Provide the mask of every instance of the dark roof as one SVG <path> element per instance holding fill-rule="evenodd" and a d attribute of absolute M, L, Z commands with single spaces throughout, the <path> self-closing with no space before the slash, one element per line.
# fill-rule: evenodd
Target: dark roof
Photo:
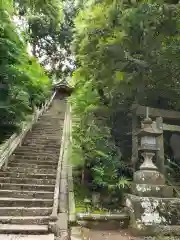
<path fill-rule="evenodd" d="M 64 80 L 59 82 L 55 84 L 54 83 L 54 88 L 61 90 L 64 90 L 68 92 L 72 93 L 72 92 L 74 88 L 68 85 L 70 84 L 66 83 L 68 82 Z"/>

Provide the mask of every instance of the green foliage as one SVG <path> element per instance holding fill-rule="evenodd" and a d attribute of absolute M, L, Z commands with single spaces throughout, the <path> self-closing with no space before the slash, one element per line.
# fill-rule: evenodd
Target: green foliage
<path fill-rule="evenodd" d="M 34 105 L 38 106 L 49 96 L 50 92 L 51 85 L 49 80 L 35 58 L 29 57 L 26 50 L 26 45 L 23 40 L 22 36 L 19 35 L 17 31 L 18 30 L 11 20 L 10 14 L 13 10 L 12 3 L 7 1 L 0 1 L 0 29 L 1 27 L 0 36 L 0 127 L 2 128 L 5 126 L 15 126 L 21 122 L 25 118 L 26 114 L 31 112 Z"/>
<path fill-rule="evenodd" d="M 29 11 L 30 13 L 35 14 L 45 15 L 57 22 L 62 19 L 61 18 L 62 12 L 62 8 L 59 0 L 48 0 L 44 1 L 40 0 L 16 0 L 15 2 L 20 8 L 21 14 L 22 14 Z"/>
<path fill-rule="evenodd" d="M 105 0 L 103 1 L 85 1 L 75 20 L 75 28 L 74 35 L 73 50 L 76 56 L 77 68 L 72 78 L 73 83 L 76 87 L 76 91 L 72 97 L 72 102 L 76 123 L 74 127 L 74 145 L 77 148 L 83 163 L 89 168 L 96 186 L 100 186 L 104 188 L 118 185 L 119 177 L 124 175 L 130 177 L 130 169 L 128 165 L 131 157 L 131 138 L 128 134 L 131 130 L 131 119 L 128 114 L 133 102 L 154 107 L 170 109 L 180 109 L 179 75 L 180 69 L 179 63 L 180 27 L 180 10 L 179 5 L 168 4 L 164 1 L 127 1 Z"/>
<path fill-rule="evenodd" d="M 73 0 L 62 1 L 58 0 L 48 0 L 44 1 L 38 0 L 14 0 L 16 8 L 17 15 L 22 21 L 22 17 L 26 21 L 28 36 L 28 40 L 31 45 L 33 55 L 37 57 L 40 61 L 41 65 L 48 66 L 48 72 L 49 76 L 55 76 L 57 81 L 62 75 L 66 76 L 70 69 L 68 68 L 64 72 L 65 62 L 72 62 L 71 57 L 71 53 L 69 49 L 69 44 L 72 38 L 71 27 L 72 29 L 72 19 L 71 15 L 73 15 Z"/>

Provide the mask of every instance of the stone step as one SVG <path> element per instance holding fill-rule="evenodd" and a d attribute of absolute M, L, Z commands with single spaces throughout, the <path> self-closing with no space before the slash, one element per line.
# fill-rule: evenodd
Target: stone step
<path fill-rule="evenodd" d="M 44 122 L 46 121 L 42 121 L 39 126 L 34 126 L 31 130 L 30 132 L 37 132 L 35 131 L 39 132 L 37 131 L 44 132 L 42 131 L 46 132 L 47 130 L 47 133 L 52 133 L 58 131 L 62 131 L 63 127 L 63 121 L 59 122 L 60 123 L 54 122 L 50 122 L 50 125 L 48 125 Z"/>
<path fill-rule="evenodd" d="M 28 136 L 28 140 L 24 140 L 23 144 L 24 142 L 25 144 L 30 142 L 32 143 L 36 143 L 37 145 L 48 144 L 50 144 L 53 140 L 53 142 L 56 141 L 55 145 L 56 144 L 60 144 L 61 142 L 61 140 L 62 136 L 60 135 L 57 137 L 58 136 L 52 137 L 53 136 L 49 137 L 51 136 L 47 137 L 42 137 L 39 135 L 35 136 Z"/>
<path fill-rule="evenodd" d="M 41 225 L 48 224 L 48 223 L 50 219 L 50 217 L 48 216 L 0 216 L 0 224 L 15 224 L 30 225 L 34 225 L 36 224 Z"/>
<path fill-rule="evenodd" d="M 31 168 L 15 167 L 7 167 L 7 169 L 5 170 L 12 172 L 26 173 L 31 174 L 38 174 L 36 173 L 42 174 L 40 173 L 45 174 L 56 174 L 56 170 L 50 169 L 37 169 Z"/>
<path fill-rule="evenodd" d="M 36 191 L 47 191 L 54 192 L 54 185 L 40 185 L 24 184 L 20 184 L 4 183 L 0 183 L 0 191 L 1 189 L 6 190 L 18 190 L 25 191 L 23 190 Z"/>
<path fill-rule="evenodd" d="M 60 147 L 60 143 L 59 146 L 56 142 L 55 144 L 50 142 L 49 143 L 39 144 L 31 142 L 32 143 L 24 143 L 23 142 L 22 147 L 34 148 L 38 148 L 36 149 L 43 147 L 51 148 L 54 149 L 52 148 L 59 149 Z"/>
<path fill-rule="evenodd" d="M 33 198 L 40 199 L 38 198 L 43 199 L 41 198 L 46 199 L 53 199 L 54 193 L 55 192 L 41 191 L 26 191 L 18 190 L 20 191 L 16 190 L 4 190 L 0 189 L 0 196 L 3 197 L 21 198 Z"/>
<path fill-rule="evenodd" d="M 49 151 L 53 151 L 56 150 L 54 151 L 58 150 L 59 152 L 60 146 L 61 145 L 49 145 L 45 144 L 39 145 L 31 143 L 33 144 L 29 145 L 31 144 L 27 145 L 23 145 L 22 144 L 21 149 L 30 150 L 41 150 L 41 149 Z"/>
<path fill-rule="evenodd" d="M 34 142 L 36 142 L 38 144 L 45 143 L 43 142 L 50 143 L 52 142 L 50 141 L 57 141 L 58 144 L 61 138 L 61 134 L 60 134 L 57 136 L 44 136 L 37 134 L 39 135 L 31 135 L 27 136 L 25 140 L 24 141 L 25 143 L 28 139 L 28 143 L 29 141 Z"/>
<path fill-rule="evenodd" d="M 23 143 L 24 146 L 29 146 L 29 145 L 33 147 L 35 146 L 39 147 L 38 146 L 42 147 L 40 146 L 48 146 L 52 144 L 52 140 L 45 141 L 33 139 L 28 139 L 30 140 L 25 140 Z M 59 140 L 58 138 L 55 144 L 54 142 L 54 146 L 58 146 L 60 149 L 61 139 L 60 137 Z"/>
<path fill-rule="evenodd" d="M 60 126 L 56 127 L 52 126 L 53 127 L 48 127 L 44 125 L 42 126 L 41 124 L 41 127 L 33 127 L 32 131 L 30 132 L 35 132 L 44 133 L 44 132 L 48 133 L 52 133 L 57 132 L 62 130 L 62 127 Z"/>
<path fill-rule="evenodd" d="M 60 151 L 60 149 L 49 149 L 47 148 L 46 150 L 46 147 L 44 147 L 37 149 L 33 148 L 27 149 L 29 148 L 20 148 L 15 151 L 14 154 L 17 155 L 17 154 L 22 155 L 22 154 L 25 155 L 37 155 L 42 154 L 42 155 L 46 154 L 50 155 L 51 154 L 55 155 L 56 154 L 58 155 Z"/>
<path fill-rule="evenodd" d="M 63 125 L 64 120 L 65 119 L 60 116 L 59 117 L 59 118 L 60 119 L 56 119 L 48 118 L 50 119 L 44 118 L 45 119 L 41 118 L 39 121 L 39 125 L 35 125 L 39 127 L 45 126 L 54 127 L 58 127 L 62 125 Z"/>
<path fill-rule="evenodd" d="M 37 134 L 38 135 L 39 134 L 43 136 L 48 135 L 46 136 L 51 136 L 51 135 L 55 136 L 59 136 L 61 133 L 62 129 L 48 130 L 47 131 L 45 127 L 43 130 L 37 130 L 37 129 L 32 131 L 31 134 Z"/>
<path fill-rule="evenodd" d="M 59 140 L 59 139 L 62 135 L 62 131 L 59 132 L 52 136 L 53 135 L 47 135 L 47 137 L 45 133 L 45 135 L 41 134 L 35 134 L 34 132 L 32 136 L 32 132 L 29 132 L 26 136 L 25 140 L 33 140 L 33 136 L 34 138 L 35 136 L 34 140 L 41 142 L 42 141 L 47 141 L 49 139 L 54 138 L 56 139 L 52 139 L 52 141 L 56 141 Z"/>
<path fill-rule="evenodd" d="M 37 146 L 40 145 L 45 145 L 43 144 L 47 145 L 51 145 L 54 144 L 55 146 L 60 144 L 61 137 L 60 137 L 57 139 L 45 139 L 39 138 L 39 139 L 28 137 L 30 138 L 26 138 L 23 143 L 24 144 L 30 144 L 28 143 L 32 144 L 36 144 Z"/>
<path fill-rule="evenodd" d="M 40 169 L 38 168 L 47 169 L 52 169 L 56 170 L 57 168 L 57 164 L 53 164 L 49 165 L 43 164 L 43 165 L 38 163 L 38 162 L 37 160 L 36 164 L 32 164 L 28 162 L 17 163 L 11 162 L 8 164 L 8 167 L 17 167 L 32 168 L 36 168 Z"/>
<path fill-rule="evenodd" d="M 39 127 L 39 129 L 37 128 L 33 128 L 30 132 L 29 130 L 28 134 L 34 133 L 38 133 L 38 132 L 42 134 L 46 133 L 51 135 L 56 134 L 60 134 L 58 133 L 62 132 L 63 126 L 58 125 L 57 127 L 56 123 L 54 126 L 53 124 L 51 130 L 49 127 L 49 129 L 47 128 L 46 130 L 46 126 L 42 125 L 41 126 L 41 130 Z"/>
<path fill-rule="evenodd" d="M 21 178 L 28 178 L 43 179 L 56 179 L 56 175 L 52 174 L 38 174 L 40 173 L 34 174 L 30 174 L 32 173 L 28 174 L 21 173 L 11 172 L 0 172 L 0 177 L 6 177 Z"/>
<path fill-rule="evenodd" d="M 63 120 L 64 118 L 64 112 L 57 115 L 57 113 L 55 117 L 51 117 L 55 115 L 55 113 L 51 112 L 52 113 L 42 115 L 39 119 L 40 124 L 41 123 L 44 122 L 48 123 L 47 122 L 50 124 L 50 123 L 54 123 L 58 124 L 60 120 Z M 50 121 L 47 121 L 48 119 Z"/>
<path fill-rule="evenodd" d="M 30 156 L 22 155 L 17 155 L 13 154 L 10 158 L 10 160 L 23 159 L 25 161 L 30 160 L 43 161 L 47 161 L 45 160 L 50 161 L 54 162 L 53 161 L 55 162 L 58 161 L 59 157 L 60 156 L 55 156 L 49 155 L 51 156 L 43 155 L 28 155 Z"/>
<path fill-rule="evenodd" d="M 47 121 L 42 119 L 43 120 L 39 121 L 39 124 L 37 124 L 34 126 L 33 127 L 31 131 L 40 130 L 45 130 L 43 129 L 52 130 L 62 129 L 64 120 L 60 119 L 60 121 L 59 122 L 55 121 L 48 120 L 49 122 L 47 125 Z"/>
<path fill-rule="evenodd" d="M 29 155 L 34 156 L 38 156 L 36 157 L 40 156 L 44 156 L 48 157 L 50 156 L 54 157 L 59 155 L 59 150 L 58 153 L 54 152 L 50 152 L 44 151 L 36 152 L 30 151 L 28 152 L 15 150 L 17 151 L 14 152 L 15 156 L 21 156 L 21 155 L 29 157 Z"/>
<path fill-rule="evenodd" d="M 3 197 L 5 198 L 0 197 L 0 207 L 6 207 L 4 206 L 13 207 L 25 207 L 23 206 L 30 207 L 52 207 L 53 203 L 53 199 L 37 199 L 33 198 L 29 199 L 19 198 L 7 198 Z"/>
<path fill-rule="evenodd" d="M 44 134 L 40 133 L 38 133 L 34 132 L 36 133 L 32 133 L 27 137 L 30 139 L 34 139 L 34 138 L 39 140 L 44 139 L 42 140 L 53 139 L 59 139 L 61 135 L 60 133 L 49 134 L 45 133 Z"/>
<path fill-rule="evenodd" d="M 28 225 L 22 224 L 24 225 L 14 224 L 0 224 L 0 228 L 1 240 L 42 240 L 40 239 L 47 240 L 54 240 L 53 234 L 43 235 L 39 235 L 40 234 L 47 234 L 48 232 L 48 225 Z M 31 234 L 31 235 L 25 235 L 23 234 Z M 38 234 L 33 236 L 32 233 L 34 234 Z M 17 234 L 19 235 L 11 235 L 13 234 Z M 51 235 L 53 237 L 47 237 Z M 2 235 L 2 234 L 6 234 L 7 235 Z M 20 232 L 21 234 L 20 236 L 19 234 Z"/>
<path fill-rule="evenodd" d="M 61 127 L 62 127 L 60 123 L 62 122 L 63 124 L 63 118 L 62 120 L 60 116 L 60 120 L 58 124 L 57 123 L 56 120 L 55 123 L 57 124 L 52 124 L 52 123 L 54 120 L 52 122 L 51 119 L 48 121 L 39 120 L 38 122 L 34 124 L 33 129 L 39 129 L 37 128 L 44 129 L 46 127 L 48 129 L 57 129 Z"/>
<path fill-rule="evenodd" d="M 52 207 L 28 207 L 11 207 L 7 206 L 5 207 L 0 207 L 0 216 L 37 216 L 50 216 L 52 212 Z"/>
<path fill-rule="evenodd" d="M 35 164 L 46 165 L 50 166 L 58 164 L 58 157 L 57 160 L 48 160 L 44 159 L 46 160 L 34 159 L 29 159 L 28 157 L 26 158 L 15 158 L 14 160 L 10 160 L 9 163 L 9 164 L 14 163 L 18 164 L 19 162 L 19 164 L 27 162 L 25 163 L 29 164 Z"/>
<path fill-rule="evenodd" d="M 51 185 L 55 184 L 56 180 L 54 179 L 43 179 L 27 178 L 21 178 L 5 177 L 0 177 L 0 182 L 3 183 L 9 183 L 22 184 L 20 183 L 25 184 L 33 184 L 37 185 L 35 184 L 40 185 Z"/>
<path fill-rule="evenodd" d="M 39 125 L 35 124 L 37 125 L 34 125 L 31 131 L 44 131 L 51 132 L 56 131 L 60 129 L 62 129 L 62 125 L 60 124 L 56 125 L 58 124 L 46 124 L 40 123 Z"/>
<path fill-rule="evenodd" d="M 58 137 L 62 134 L 62 130 L 61 129 L 57 130 L 59 131 L 47 132 L 45 130 L 40 132 L 35 130 L 36 131 L 32 131 L 30 132 L 25 136 L 29 137 L 32 136 L 36 136 L 40 138 L 42 138 L 42 137 L 46 139 L 47 138 L 52 136 L 52 137 L 56 136 L 54 137 Z"/>
<path fill-rule="evenodd" d="M 56 114 L 51 113 L 47 114 L 45 114 L 42 116 L 41 116 L 39 120 L 40 120 L 40 123 L 44 122 L 47 123 L 47 121 L 50 125 L 50 123 L 54 123 L 58 124 L 60 120 L 63 121 L 64 117 L 64 112 L 58 115 L 55 116 L 57 117 L 51 117 Z"/>

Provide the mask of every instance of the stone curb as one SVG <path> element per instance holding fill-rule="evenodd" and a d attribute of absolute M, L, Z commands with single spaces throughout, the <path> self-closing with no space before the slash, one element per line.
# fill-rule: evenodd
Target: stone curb
<path fill-rule="evenodd" d="M 71 227 L 70 234 L 70 240 L 82 240 L 81 229 L 81 227 Z"/>

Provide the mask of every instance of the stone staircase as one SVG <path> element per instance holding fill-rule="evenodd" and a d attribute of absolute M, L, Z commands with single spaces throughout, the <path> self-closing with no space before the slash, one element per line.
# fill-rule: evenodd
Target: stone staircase
<path fill-rule="evenodd" d="M 53 204 L 54 191 L 56 179 L 57 168 L 59 157 L 60 148 L 64 117 L 65 114 L 66 100 L 54 99 L 51 106 L 48 111 L 44 113 L 33 127 L 31 132 L 28 133 L 22 145 L 17 148 L 9 159 L 7 167 L 0 170 L 0 232 L 1 234 L 5 233 L 44 234 L 48 233 L 48 224 L 50 220 L 50 216 L 52 212 Z"/>

